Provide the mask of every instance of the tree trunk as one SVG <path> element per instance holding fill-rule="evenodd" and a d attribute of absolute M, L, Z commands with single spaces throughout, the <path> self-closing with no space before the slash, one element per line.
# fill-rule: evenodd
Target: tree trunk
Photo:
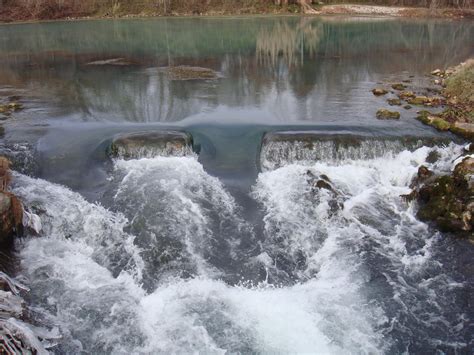
<path fill-rule="evenodd" d="M 309 0 L 297 0 L 298 6 L 299 4 L 301 8 L 303 13 L 306 14 L 317 14 L 317 11 L 312 8 L 308 2 L 312 2 Z"/>

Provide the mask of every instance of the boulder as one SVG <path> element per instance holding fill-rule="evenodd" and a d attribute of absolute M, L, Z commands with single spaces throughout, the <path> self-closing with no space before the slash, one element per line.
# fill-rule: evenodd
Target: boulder
<path fill-rule="evenodd" d="M 377 119 L 385 120 L 390 119 L 399 119 L 400 117 L 400 113 L 395 111 L 391 111 L 386 109 L 379 109 L 376 114 Z"/>
<path fill-rule="evenodd" d="M 372 91 L 372 93 L 376 96 L 380 96 L 384 95 L 388 93 L 388 91 L 382 88 L 374 88 Z"/>
<path fill-rule="evenodd" d="M 124 134 L 115 137 L 108 148 L 108 155 L 114 158 L 129 159 L 151 158 L 159 156 L 183 156 L 192 154 L 193 150 L 193 145 L 192 136 L 188 133 L 176 131 L 150 131 L 148 132 L 143 132 Z"/>
<path fill-rule="evenodd" d="M 429 170 L 421 169 L 415 180 L 415 184 L 421 185 L 410 194 L 417 197 L 420 205 L 417 215 L 421 220 L 434 222 L 441 231 L 448 232 L 461 236 L 473 237 L 474 223 L 472 217 L 474 213 L 474 157 L 468 156 L 456 165 L 452 174 L 434 177 Z"/>

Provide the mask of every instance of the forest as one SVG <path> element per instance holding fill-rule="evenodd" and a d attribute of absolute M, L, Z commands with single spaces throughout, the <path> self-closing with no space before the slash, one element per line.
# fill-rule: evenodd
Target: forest
<path fill-rule="evenodd" d="M 85 17 L 120 17 L 130 15 L 159 16 L 186 15 L 221 15 L 244 14 L 314 13 L 323 5 L 342 4 L 346 3 L 385 6 L 419 7 L 431 9 L 447 8 L 462 9 L 472 9 L 472 0 L 354 0 L 350 2 L 339 0 L 204 0 L 0 0 L 0 21 L 37 20 L 46 20 Z"/>

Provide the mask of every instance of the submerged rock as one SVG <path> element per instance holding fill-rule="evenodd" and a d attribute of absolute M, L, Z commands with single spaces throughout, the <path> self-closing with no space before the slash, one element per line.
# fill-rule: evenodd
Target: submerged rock
<path fill-rule="evenodd" d="M 390 104 L 389 105 L 393 106 L 397 105 L 395 106 L 400 106 L 401 104 L 401 100 L 397 98 L 391 98 L 386 101 Z"/>
<path fill-rule="evenodd" d="M 21 103 L 17 102 L 11 102 L 7 104 L 0 104 L 0 114 L 6 115 L 10 115 L 13 112 L 15 112 L 23 109 L 23 105 Z"/>
<path fill-rule="evenodd" d="M 380 96 L 384 95 L 388 93 L 388 91 L 382 88 L 374 88 L 372 91 L 372 93 L 376 96 Z"/>
<path fill-rule="evenodd" d="M 379 109 L 376 114 L 377 119 L 384 119 L 382 120 L 391 119 L 399 119 L 400 117 L 400 113 L 395 111 L 391 111 L 386 109 Z"/>
<path fill-rule="evenodd" d="M 407 87 L 403 84 L 399 83 L 396 83 L 392 85 L 392 88 L 395 90 L 401 91 L 405 89 Z"/>
<path fill-rule="evenodd" d="M 218 74 L 213 70 L 208 68 L 187 66 L 177 66 L 173 67 L 169 67 L 167 70 L 169 76 L 171 80 L 195 80 L 216 79 Z"/>
<path fill-rule="evenodd" d="M 86 64 L 86 65 L 91 66 L 129 66 L 136 65 L 136 63 L 132 61 L 128 60 L 124 58 L 111 58 L 113 59 L 108 59 L 93 61 Z"/>
<path fill-rule="evenodd" d="M 120 135 L 114 139 L 108 149 L 109 156 L 116 158 L 128 159 L 151 158 L 158 156 L 183 156 L 191 154 L 193 145 L 192 136 L 188 133 L 176 131 L 153 131 L 149 132 L 140 132 Z"/>

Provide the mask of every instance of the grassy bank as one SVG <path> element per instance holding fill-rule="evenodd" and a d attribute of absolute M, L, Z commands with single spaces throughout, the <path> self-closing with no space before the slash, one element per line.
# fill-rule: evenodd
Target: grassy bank
<path fill-rule="evenodd" d="M 383 0 L 361 1 L 351 1 L 351 6 L 340 0 L 327 0 L 323 2 L 315 0 L 80 0 L 0 0 L 0 21 L 4 22 L 21 21 L 66 19 L 71 18 L 96 17 L 167 16 L 228 15 L 263 14 L 293 14 L 298 13 L 321 14 L 353 14 L 406 16 L 473 17 L 473 10 L 470 0 L 399 0 L 395 2 Z M 388 5 L 393 5 L 388 8 L 397 10 L 387 10 Z"/>

